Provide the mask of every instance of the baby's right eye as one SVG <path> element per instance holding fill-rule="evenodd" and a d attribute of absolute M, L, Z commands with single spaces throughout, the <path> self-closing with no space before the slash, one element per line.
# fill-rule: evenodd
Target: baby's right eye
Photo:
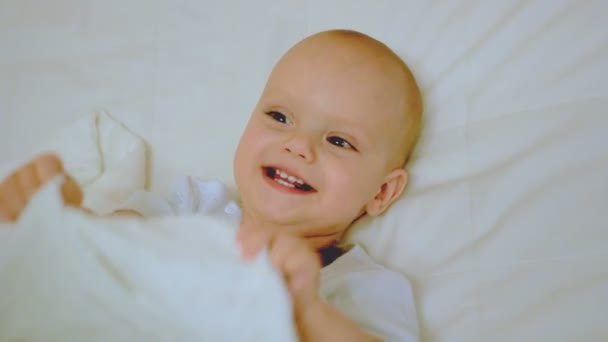
<path fill-rule="evenodd" d="M 288 122 L 289 124 L 289 119 L 283 114 L 279 112 L 275 111 L 269 111 L 265 113 L 276 121 L 287 124 Z"/>

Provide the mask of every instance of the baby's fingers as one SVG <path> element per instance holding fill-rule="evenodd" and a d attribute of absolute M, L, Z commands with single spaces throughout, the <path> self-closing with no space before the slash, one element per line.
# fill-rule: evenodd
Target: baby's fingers
<path fill-rule="evenodd" d="M 283 272 L 292 289 L 296 291 L 306 287 L 313 286 L 314 281 L 320 268 L 320 262 L 317 253 L 307 244 L 305 240 L 286 235 L 279 235 L 272 243 L 270 251 L 270 256 L 273 264 Z"/>

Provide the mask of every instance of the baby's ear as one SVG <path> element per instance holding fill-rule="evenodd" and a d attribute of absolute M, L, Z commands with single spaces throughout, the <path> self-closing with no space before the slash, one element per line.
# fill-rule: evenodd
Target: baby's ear
<path fill-rule="evenodd" d="M 394 170 L 386 176 L 385 182 L 382 184 L 380 189 L 373 199 L 366 205 L 366 211 L 369 216 L 378 216 L 383 212 L 400 196 L 408 182 L 409 178 L 408 172 L 403 169 L 399 168 Z"/>

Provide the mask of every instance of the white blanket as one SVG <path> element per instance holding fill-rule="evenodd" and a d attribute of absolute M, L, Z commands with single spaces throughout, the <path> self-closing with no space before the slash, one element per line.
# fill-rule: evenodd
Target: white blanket
<path fill-rule="evenodd" d="M 207 217 L 186 217 L 144 221 L 132 219 L 96 219 L 76 210 L 63 208 L 59 200 L 60 176 L 36 195 L 15 226 L 6 224 L 0 227 L 0 341 L 270 341 L 295 341 L 288 294 L 279 276 L 271 266 L 265 254 L 252 263 L 241 262 L 235 240 L 235 230 L 232 224 Z"/>

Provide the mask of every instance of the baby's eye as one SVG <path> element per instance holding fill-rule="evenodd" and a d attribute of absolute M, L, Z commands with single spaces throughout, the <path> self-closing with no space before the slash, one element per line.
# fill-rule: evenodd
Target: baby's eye
<path fill-rule="evenodd" d="M 279 112 L 275 111 L 270 111 L 266 112 L 266 114 L 276 121 L 286 124 L 289 123 L 289 119 L 283 114 Z"/>
<path fill-rule="evenodd" d="M 334 145 L 342 148 L 351 149 L 356 151 L 356 148 L 350 143 L 346 140 L 342 138 L 335 136 L 331 136 L 326 139 L 328 142 Z"/>

